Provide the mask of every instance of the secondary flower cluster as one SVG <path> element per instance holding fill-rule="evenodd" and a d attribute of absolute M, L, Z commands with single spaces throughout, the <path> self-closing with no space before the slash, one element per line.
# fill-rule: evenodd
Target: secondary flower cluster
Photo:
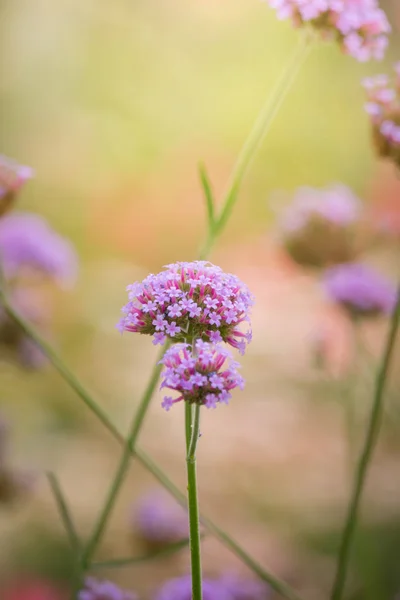
<path fill-rule="evenodd" d="M 324 189 L 315 189 L 308 187 L 301 188 L 297 191 L 291 204 L 286 208 L 281 221 L 281 235 L 283 243 L 287 251 L 296 262 L 305 266 L 322 267 L 339 263 L 350 260 L 357 254 L 358 248 L 357 238 L 355 234 L 361 213 L 361 201 L 344 185 L 335 185 Z"/>
<path fill-rule="evenodd" d="M 400 167 L 400 62 L 394 66 L 395 76 L 392 83 L 387 75 L 380 75 L 366 79 L 362 82 L 366 90 L 367 98 L 367 102 L 365 108 L 370 117 L 372 126 L 373 138 L 378 155 L 392 160 L 396 165 Z"/>
<path fill-rule="evenodd" d="M 168 265 L 165 270 L 155 275 L 151 274 L 141 283 L 137 282 L 128 286 L 129 302 L 123 309 L 124 316 L 118 326 L 120 330 L 152 335 L 154 344 L 163 344 L 169 337 L 175 342 L 181 342 L 193 337 L 216 343 L 223 341 L 244 352 L 246 345 L 251 339 L 251 331 L 242 332 L 237 328 L 244 322 L 249 321 L 249 314 L 253 299 L 247 287 L 234 275 L 225 273 L 218 267 L 204 261 L 180 262 Z"/>
<path fill-rule="evenodd" d="M 388 314 L 392 312 L 396 301 L 396 289 L 388 280 L 371 268 L 359 263 L 349 263 L 333 267 L 325 272 L 323 283 L 324 287 L 329 297 L 336 303 L 341 305 L 353 316 L 374 316 L 378 314 Z"/>
<path fill-rule="evenodd" d="M 376 0 L 268 0 L 271 7 L 276 9 L 278 18 L 283 19 L 290 19 L 295 27 L 308 25 L 317 30 L 324 38 L 336 40 L 344 52 L 354 57 L 359 61 L 364 62 L 373 58 L 379 60 L 383 58 L 388 42 L 387 36 L 391 29 L 388 19 Z"/>
<path fill-rule="evenodd" d="M 1 268 L 5 278 L 9 295 L 14 305 L 24 317 L 32 321 L 43 330 L 48 328 L 51 310 L 48 304 L 46 291 L 35 285 L 44 277 L 64 286 L 68 286 L 75 281 L 77 272 L 77 257 L 70 242 L 55 232 L 42 217 L 31 213 L 17 212 L 6 213 L 12 206 L 21 187 L 32 175 L 32 171 L 29 167 L 21 166 L 4 156 L 0 156 L 0 254 Z M 8 318 L 5 312 L 0 307 L 0 348 L 8 353 L 11 349 L 13 354 L 23 366 L 36 369 L 44 363 L 44 357 L 39 348 L 21 332 L 20 328 Z"/>
<path fill-rule="evenodd" d="M 173 404 L 182 400 L 192 404 L 204 405 L 208 408 L 215 408 L 219 402 L 228 403 L 231 396 L 231 390 L 237 387 L 243 389 L 244 381 L 237 370 L 240 365 L 234 360 L 228 350 L 219 345 L 213 345 L 198 339 L 195 343 L 193 353 L 191 346 L 187 344 L 176 344 L 166 352 L 161 362 L 164 366 L 162 386 L 180 393 L 176 399 L 166 396 L 161 405 L 168 411 Z"/>

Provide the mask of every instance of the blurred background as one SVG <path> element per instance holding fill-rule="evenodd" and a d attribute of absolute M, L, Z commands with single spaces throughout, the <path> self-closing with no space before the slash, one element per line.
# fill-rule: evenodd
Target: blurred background
<path fill-rule="evenodd" d="M 297 42 L 297 33 L 264 3 L 245 0 L 128 0 L 2 0 L 0 7 L 1 79 L 1 152 L 36 171 L 18 196 L 17 209 L 39 213 L 76 246 L 80 264 L 77 285 L 65 291 L 47 284 L 46 293 L 51 302 L 51 340 L 122 432 L 126 430 L 150 373 L 157 351 L 148 337 L 120 333 L 114 328 L 126 299 L 125 286 L 175 260 L 193 260 L 205 235 L 205 212 L 197 171 L 199 160 L 206 163 L 217 197 L 221 197 L 235 158 L 259 110 Z M 299 186 L 323 187 L 338 182 L 349 186 L 363 202 L 371 222 L 390 223 L 386 238 L 370 247 L 365 258 L 394 281 L 398 272 L 398 247 L 400 232 L 400 182 L 392 166 L 379 163 L 374 156 L 360 79 L 389 69 L 400 56 L 400 8 L 395 0 L 382 2 L 394 29 L 385 63 L 359 64 L 330 44 L 320 44 L 312 51 L 253 164 L 232 217 L 210 258 L 225 270 L 237 274 L 254 293 L 253 340 L 243 360 L 244 392 L 237 392 L 230 406 L 204 414 L 198 460 L 201 507 L 262 563 L 312 599 L 326 598 L 334 571 L 334 560 L 350 485 L 343 390 L 354 377 L 354 345 L 348 316 L 325 301 L 316 272 L 298 267 L 277 243 L 278 214 Z M 73 561 L 44 471 L 57 472 L 82 536 L 88 535 L 120 455 L 120 449 L 48 363 L 37 369 L 26 369 L 6 354 L 0 360 L 1 415 L 10 428 L 9 459 L 14 468 L 34 473 L 32 489 L 22 500 L 0 504 L 0 577 L 5 600 L 53 600 L 51 595 L 29 596 L 29 585 L 55 586 L 54 600 L 68 589 Z M 389 600 L 400 592 L 400 445 L 399 350 L 381 436 L 364 501 L 361 525 L 354 549 L 347 598 Z M 137 462 L 133 462 L 97 557 L 103 560 L 143 552 L 133 518 L 137 501 L 159 485 Z M 185 485 L 183 419 L 180 407 L 165 413 L 156 394 L 139 442 L 183 490 Z M 150 600 L 161 581 L 189 571 L 189 553 L 185 550 L 171 558 L 99 573 Z M 211 578 L 229 570 L 248 576 L 245 566 L 209 535 L 204 540 L 204 570 Z M 359 444 L 372 395 L 371 365 L 357 362 L 355 450 Z M 361 327 L 369 361 L 378 359 L 387 320 L 382 318 Z"/>

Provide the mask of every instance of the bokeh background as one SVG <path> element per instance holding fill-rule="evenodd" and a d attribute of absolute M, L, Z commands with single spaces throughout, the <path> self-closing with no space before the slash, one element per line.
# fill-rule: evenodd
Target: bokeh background
<path fill-rule="evenodd" d="M 35 178 L 23 188 L 17 208 L 39 213 L 75 244 L 80 258 L 80 276 L 73 290 L 49 290 L 53 306 L 52 342 L 122 431 L 126 430 L 157 355 L 150 338 L 120 333 L 114 328 L 126 298 L 125 286 L 175 260 L 193 260 L 206 231 L 205 212 L 197 171 L 200 159 L 206 163 L 217 197 L 221 196 L 238 151 L 265 98 L 298 40 L 289 23 L 280 23 L 266 3 L 243 0 L 113 0 L 1 0 L 0 9 L 1 79 L 1 151 L 35 170 Z M 230 405 L 204 415 L 198 465 L 202 508 L 237 539 L 259 561 L 315 600 L 326 597 L 334 570 L 334 558 L 350 484 L 344 426 L 343 393 L 355 360 L 350 327 L 345 316 L 326 302 L 315 274 L 296 267 L 277 244 L 276 225 L 280 210 L 298 186 L 322 187 L 337 182 L 347 184 L 365 203 L 365 213 L 392 225 L 390 235 L 368 253 L 367 259 L 390 277 L 396 278 L 400 229 L 400 182 L 391 166 L 381 164 L 374 158 L 360 80 L 370 74 L 388 71 L 400 55 L 400 9 L 396 0 L 382 2 L 395 28 L 385 63 L 360 65 L 331 45 L 319 44 L 311 53 L 251 168 L 232 218 L 212 254 L 212 261 L 242 278 L 257 297 L 253 318 L 254 338 L 242 363 L 247 387 Z M 30 372 L 5 356 L 0 363 L 1 414 L 12 425 L 11 456 L 13 465 L 36 472 L 34 490 L 23 501 L 0 507 L 0 576 L 5 590 L 10 581 L 48 581 L 68 589 L 72 559 L 44 472 L 51 469 L 58 474 L 82 536 L 89 534 L 121 450 L 49 365 Z M 348 599 L 389 600 L 400 592 L 400 424 L 399 379 L 394 368 L 383 432 L 370 477 L 353 558 Z M 185 489 L 183 415 L 179 407 L 166 414 L 155 396 L 140 441 L 177 484 Z M 136 500 L 158 484 L 134 461 L 98 554 L 103 560 L 142 551 L 131 518 Z M 101 574 L 151 599 L 162 580 L 188 571 L 189 558 L 186 550 L 172 558 Z M 209 536 L 204 539 L 204 571 L 211 577 L 231 569 L 249 575 L 233 555 Z M 371 399 L 370 369 L 360 368 L 356 389 L 358 445 Z M 362 334 L 373 360 L 379 355 L 386 323 L 383 318 L 364 328 Z M 324 368 L 315 363 L 322 335 Z M 32 600 L 24 590 L 15 600 Z"/>

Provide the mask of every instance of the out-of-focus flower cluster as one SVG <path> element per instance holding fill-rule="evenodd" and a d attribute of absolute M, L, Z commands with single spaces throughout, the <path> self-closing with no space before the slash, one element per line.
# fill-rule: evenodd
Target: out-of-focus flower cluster
<path fill-rule="evenodd" d="M 217 579 L 203 579 L 203 600 L 266 600 L 270 597 L 269 588 L 265 584 L 252 580 L 242 579 L 235 576 L 228 575 Z M 192 596 L 191 580 L 190 575 L 169 580 L 159 591 L 155 596 L 155 600 L 191 600 Z"/>
<path fill-rule="evenodd" d="M 151 492 L 140 499 L 139 503 L 134 508 L 132 522 L 133 530 L 148 547 L 157 547 L 176 542 L 188 538 L 189 533 L 187 512 L 179 505 L 164 493 Z"/>
<path fill-rule="evenodd" d="M 22 186 L 33 175 L 30 168 L 21 166 L 1 155 L 0 165 L 0 264 L 9 297 L 19 312 L 43 331 L 50 331 L 51 309 L 46 292 L 38 285 L 45 277 L 63 287 L 69 286 L 75 282 L 78 262 L 75 252 L 70 242 L 55 232 L 44 219 L 37 215 L 30 213 L 17 212 L 5 213 L 11 209 Z M 5 311 L 0 306 L 0 344 L 3 351 L 11 351 L 21 365 L 30 368 L 37 369 L 44 364 L 44 357 L 39 348 L 23 334 L 19 327 L 8 318 Z"/>
<path fill-rule="evenodd" d="M 308 187 L 300 188 L 295 194 L 292 202 L 284 211 L 280 226 L 280 236 L 287 251 L 296 262 L 303 266 L 323 267 L 351 260 L 357 255 L 359 248 L 357 229 L 360 219 L 362 206 L 360 201 L 346 186 L 336 185 L 321 190 Z"/>
<path fill-rule="evenodd" d="M 323 278 L 323 284 L 328 295 L 334 302 L 341 305 L 353 316 L 374 316 L 378 314 L 390 314 L 394 307 L 396 300 L 396 288 L 384 277 L 371 268 L 361 263 L 349 263 L 333 267 L 326 271 Z"/>
<path fill-rule="evenodd" d="M 154 344 L 162 344 L 169 338 L 176 342 L 182 342 L 188 339 L 197 338 L 214 343 L 223 341 L 244 352 L 246 345 L 251 339 L 251 329 L 243 332 L 238 329 L 241 324 L 248 321 L 253 299 L 247 287 L 234 275 L 225 273 L 218 267 L 204 261 L 180 262 L 168 265 L 165 270 L 155 275 L 151 274 L 141 283 L 137 282 L 128 286 L 129 302 L 123 309 L 124 316 L 118 326 L 120 330 L 152 335 Z"/>
<path fill-rule="evenodd" d="M 378 0 L 267 0 L 272 8 L 276 9 L 278 19 L 290 19 L 295 27 L 309 26 L 318 31 L 324 39 L 332 39 L 338 42 L 343 52 L 352 56 L 359 61 L 363 62 L 373 59 L 382 59 L 388 44 L 388 36 L 391 28 L 385 13 L 379 6 Z"/>
<path fill-rule="evenodd" d="M 182 400 L 192 404 L 204 405 L 208 408 L 216 408 L 218 403 L 228 403 L 231 396 L 231 390 L 237 387 L 243 390 L 244 382 L 237 369 L 240 365 L 233 358 L 228 350 L 219 345 L 210 344 L 201 340 L 197 340 L 194 345 L 194 353 L 188 344 L 176 344 L 166 352 L 161 362 L 164 366 L 162 386 L 180 393 L 177 398 L 166 396 L 161 405 L 168 411 L 173 404 Z"/>
<path fill-rule="evenodd" d="M 123 590 L 115 584 L 109 581 L 100 581 L 93 578 L 87 578 L 83 589 L 78 594 L 78 600 L 137 600 L 136 594 Z"/>
<path fill-rule="evenodd" d="M 391 82 L 387 75 L 380 75 L 365 79 L 363 82 L 367 97 L 367 101 L 365 108 L 370 118 L 371 122 L 374 142 L 376 150 L 379 156 L 390 159 L 400 168 L 400 63 L 396 63 L 394 70 L 396 74 Z"/>
<path fill-rule="evenodd" d="M 2 419 L 0 421 L 0 503 L 9 503 L 23 498 L 32 490 L 32 486 L 34 482 L 34 476 L 31 472 L 16 470 L 10 463 L 8 453 L 10 429 L 8 423 Z"/>

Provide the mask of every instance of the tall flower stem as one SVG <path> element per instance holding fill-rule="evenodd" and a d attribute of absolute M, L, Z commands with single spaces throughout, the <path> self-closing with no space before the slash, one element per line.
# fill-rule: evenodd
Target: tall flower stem
<path fill-rule="evenodd" d="M 202 600 L 202 572 L 201 568 L 200 535 L 199 512 L 197 488 L 196 457 L 196 451 L 200 430 L 200 405 L 195 405 L 193 411 L 190 403 L 185 403 L 185 424 L 187 455 L 186 457 L 187 471 L 187 480 L 188 502 L 189 526 L 190 549 L 191 561 L 192 593 L 192 600 Z"/>
<path fill-rule="evenodd" d="M 342 600 L 350 555 L 351 546 L 354 538 L 363 490 L 365 485 L 367 473 L 369 468 L 379 433 L 383 409 L 383 403 L 387 380 L 400 322 L 400 286 L 399 286 L 396 305 L 393 313 L 381 362 L 376 379 L 374 397 L 364 444 L 360 456 L 354 479 L 353 490 L 350 501 L 340 546 L 337 567 L 331 598 L 331 600 Z"/>
<path fill-rule="evenodd" d="M 219 215 L 209 229 L 206 241 L 200 252 L 200 259 L 207 258 L 216 240 L 221 233 L 229 219 L 237 199 L 240 188 L 245 175 L 261 144 L 269 130 L 295 79 L 310 49 L 311 45 L 309 37 L 302 37 L 278 79 L 276 84 L 261 111 L 240 152 L 229 180 L 227 188 Z"/>

